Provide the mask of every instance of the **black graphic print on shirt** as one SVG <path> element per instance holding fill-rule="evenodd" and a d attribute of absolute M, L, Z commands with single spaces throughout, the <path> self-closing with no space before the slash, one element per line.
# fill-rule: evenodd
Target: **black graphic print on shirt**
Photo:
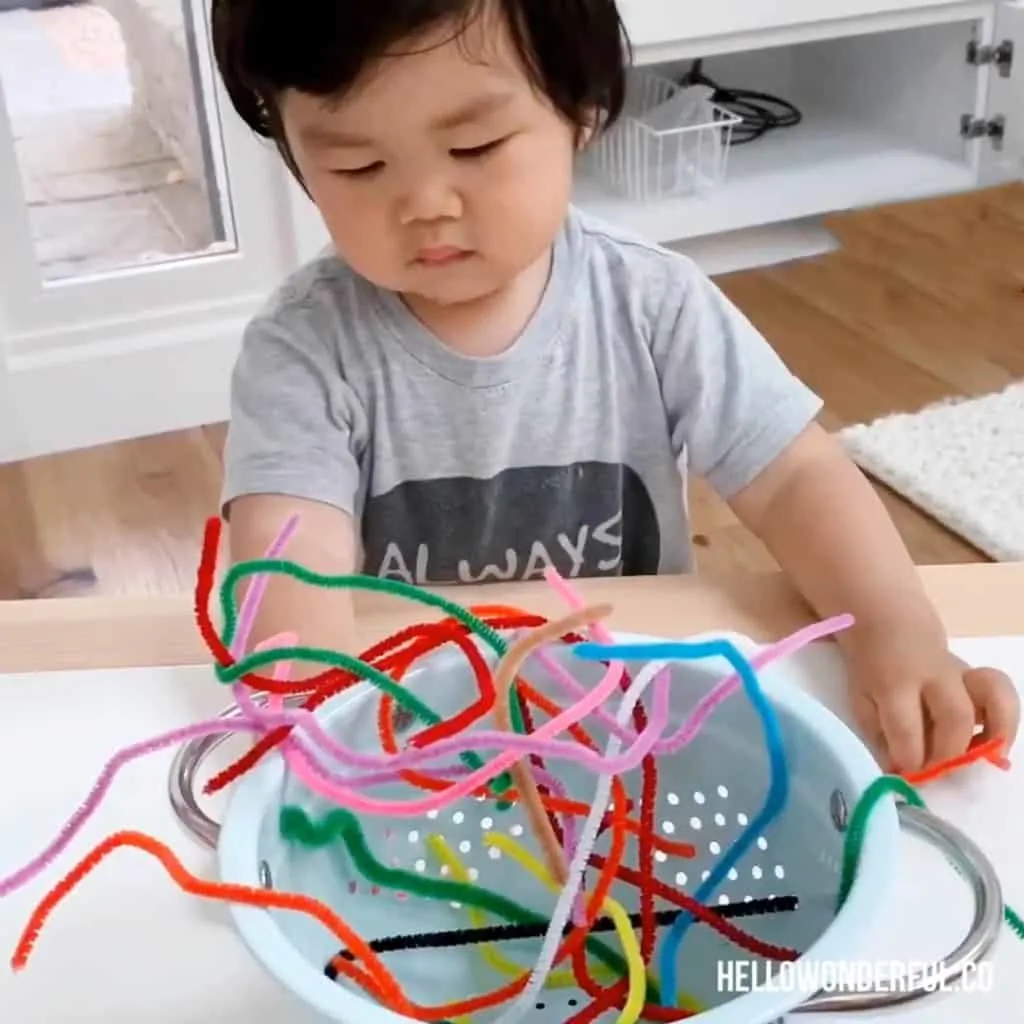
<path fill-rule="evenodd" d="M 364 573 L 420 585 L 538 579 L 549 565 L 566 577 L 657 574 L 661 547 L 657 515 L 643 480 L 628 466 L 588 461 L 571 465 L 510 468 L 489 479 L 462 477 L 408 481 L 369 499 L 363 517 Z"/>

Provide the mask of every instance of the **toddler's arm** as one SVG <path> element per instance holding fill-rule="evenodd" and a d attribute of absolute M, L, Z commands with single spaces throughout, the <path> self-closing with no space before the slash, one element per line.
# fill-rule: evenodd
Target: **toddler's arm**
<path fill-rule="evenodd" d="M 285 555 L 287 559 L 315 572 L 327 575 L 351 574 L 355 571 L 357 548 L 354 521 L 350 515 L 327 504 L 280 495 L 255 494 L 240 497 L 231 502 L 228 530 L 229 556 L 232 563 L 262 558 L 289 518 L 298 515 L 299 526 L 289 543 Z M 353 640 L 353 613 L 350 591 L 313 587 L 282 575 L 270 576 L 249 643 L 249 650 L 261 641 L 286 631 L 295 631 L 301 645 L 351 651 Z M 304 678 L 324 671 L 324 665 L 307 663 L 293 665 L 292 678 Z M 239 584 L 237 599 L 240 604 L 249 580 Z"/>
<path fill-rule="evenodd" d="M 1020 701 L 1011 680 L 992 668 L 967 666 L 950 651 L 945 631 L 900 536 L 875 491 L 838 443 L 815 422 L 822 402 L 795 377 L 748 318 L 690 262 L 680 257 L 646 272 L 652 351 L 659 374 L 672 442 L 683 470 L 704 476 L 738 516 L 762 540 L 819 616 L 852 613 L 857 625 L 837 635 L 849 673 L 851 707 L 865 735 L 888 765 L 907 772 L 964 753 L 980 724 L 983 738 L 1014 742 L 1020 719 Z"/>
<path fill-rule="evenodd" d="M 812 424 L 773 462 L 729 502 L 734 512 L 763 542 L 821 617 L 847 612 L 855 617 L 858 628 L 837 634 L 837 642 L 848 649 L 867 633 L 911 630 L 935 643 L 945 644 L 944 628 L 926 595 L 919 576 L 897 530 L 873 488 L 837 442 L 817 424 Z"/>
<path fill-rule="evenodd" d="M 850 673 L 852 708 L 869 740 L 894 769 L 911 771 L 961 755 L 970 743 L 979 724 L 983 740 L 1001 738 L 1008 747 L 1014 742 L 1020 722 L 1020 700 L 1011 681 L 997 669 L 969 666 L 949 652 L 945 631 L 896 528 L 871 485 L 833 437 L 814 424 L 729 502 L 739 518 L 762 539 L 813 608 L 823 617 L 842 612 L 852 613 L 857 625 L 835 637 L 845 652 Z"/>

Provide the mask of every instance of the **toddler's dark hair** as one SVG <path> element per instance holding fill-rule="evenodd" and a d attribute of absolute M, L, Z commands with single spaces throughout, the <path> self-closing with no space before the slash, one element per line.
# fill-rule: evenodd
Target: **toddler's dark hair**
<path fill-rule="evenodd" d="M 608 127 L 620 114 L 624 100 L 628 44 L 615 0 L 290 0 L 213 0 L 211 19 L 213 47 L 219 70 L 234 108 L 255 133 L 274 140 L 291 171 L 301 180 L 283 132 L 277 101 L 282 91 L 293 90 L 324 98 L 340 97 L 356 80 L 368 64 L 403 42 L 442 25 L 453 24 L 453 35 L 492 5 L 506 20 L 517 52 L 532 82 L 579 131 L 598 118 L 598 127 Z"/>

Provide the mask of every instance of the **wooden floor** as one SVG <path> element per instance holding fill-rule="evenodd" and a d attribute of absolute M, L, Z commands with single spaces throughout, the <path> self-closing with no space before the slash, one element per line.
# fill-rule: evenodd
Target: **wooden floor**
<path fill-rule="evenodd" d="M 1024 185 L 980 193 L 837 216 L 828 225 L 842 242 L 841 250 L 818 258 L 721 277 L 722 287 L 774 344 L 784 359 L 826 401 L 825 424 L 831 429 L 897 411 L 910 411 L 951 395 L 973 395 L 999 390 L 1024 372 Z M 30 593 L 54 597 L 86 592 L 131 594 L 191 590 L 204 520 L 215 513 L 220 482 L 223 429 L 220 425 L 0 467 L 0 598 Z M 693 515 L 701 570 L 772 568 L 772 559 L 702 484 L 693 484 Z M 983 555 L 883 488 L 883 496 L 915 560 L 920 564 L 985 560 Z M 94 583 L 85 574 L 58 579 L 77 569 L 94 571 Z"/>

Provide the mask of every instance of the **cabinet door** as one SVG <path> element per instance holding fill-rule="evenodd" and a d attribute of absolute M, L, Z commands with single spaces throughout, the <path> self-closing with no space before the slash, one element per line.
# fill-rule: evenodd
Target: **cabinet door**
<path fill-rule="evenodd" d="M 0 459 L 24 457 L 225 419 L 230 373 L 245 322 L 307 250 L 309 212 L 285 173 L 274 147 L 255 138 L 230 107 L 214 69 L 204 0 L 133 0 L 124 3 L 86 4 L 0 12 L 0 349 L 8 385 L 0 418 Z"/>
<path fill-rule="evenodd" d="M 981 66 L 987 77 L 987 98 L 985 117 L 989 125 L 1000 125 L 1003 133 L 1001 142 L 995 145 L 983 137 L 980 164 L 981 184 L 995 184 L 1024 179 L 1024 0 L 997 4 L 987 40 L 995 59 Z"/>
<path fill-rule="evenodd" d="M 942 0 L 794 0 L 716 0 L 706 3 L 687 3 L 680 0 L 619 0 L 620 11 L 632 43 L 637 49 L 686 40 L 705 39 L 803 25 L 818 25 L 832 21 L 943 7 Z"/>

